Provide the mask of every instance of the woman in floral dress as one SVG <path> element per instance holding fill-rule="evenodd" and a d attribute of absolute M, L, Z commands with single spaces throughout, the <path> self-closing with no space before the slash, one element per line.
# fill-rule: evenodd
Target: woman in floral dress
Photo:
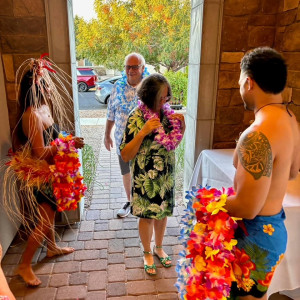
<path fill-rule="evenodd" d="M 175 164 L 175 149 L 181 141 L 185 128 L 184 118 L 182 114 L 176 114 L 172 111 L 167 103 L 171 98 L 171 90 L 170 85 L 165 77 L 159 74 L 153 74 L 143 80 L 137 92 L 140 101 L 138 107 L 129 115 L 122 142 L 120 146 L 122 159 L 125 161 L 131 161 L 132 194 L 131 207 L 132 214 L 140 218 L 139 223 L 139 232 L 144 251 L 144 265 L 146 273 L 152 275 L 156 275 L 156 269 L 150 246 L 151 241 L 154 229 L 155 235 L 155 244 L 153 250 L 153 254 L 157 255 L 164 267 L 171 267 L 171 259 L 164 251 L 162 247 L 163 238 L 167 222 L 167 217 L 172 215 L 174 206 Z"/>

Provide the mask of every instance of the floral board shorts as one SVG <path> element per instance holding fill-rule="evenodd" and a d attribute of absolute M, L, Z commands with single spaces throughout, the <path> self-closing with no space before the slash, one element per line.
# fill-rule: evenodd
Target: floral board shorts
<path fill-rule="evenodd" d="M 287 240 L 287 233 L 284 222 L 285 218 L 285 213 L 283 208 L 280 213 L 272 216 L 258 216 L 251 220 L 244 219 L 236 231 L 235 236 L 238 242 L 236 247 L 236 258 L 233 264 L 233 269 L 237 282 L 233 282 L 231 289 L 231 294 L 230 299 L 234 299 L 239 296 L 245 296 L 250 295 L 260 299 L 267 291 L 276 268 L 282 259 L 286 250 Z"/>

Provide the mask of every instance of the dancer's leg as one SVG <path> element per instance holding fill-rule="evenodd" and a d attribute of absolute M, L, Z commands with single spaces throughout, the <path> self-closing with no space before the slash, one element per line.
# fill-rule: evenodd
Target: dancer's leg
<path fill-rule="evenodd" d="M 39 219 L 38 223 L 35 228 L 29 236 L 26 248 L 22 256 L 21 262 L 17 270 L 17 274 L 21 276 L 28 285 L 35 286 L 41 284 L 41 281 L 37 278 L 32 269 L 31 264 L 32 259 L 37 249 L 41 244 L 43 240 L 47 235 L 49 231 L 51 225 L 49 221 L 51 219 L 54 217 L 54 212 L 48 204 L 44 203 L 39 205 Z"/>
<path fill-rule="evenodd" d="M 67 254 L 71 253 L 75 251 L 75 249 L 71 247 L 58 247 L 55 240 L 54 219 L 55 221 L 55 211 L 52 219 L 49 219 L 50 227 L 46 237 L 47 237 L 47 257 L 51 257 L 56 255 L 60 255 Z"/>

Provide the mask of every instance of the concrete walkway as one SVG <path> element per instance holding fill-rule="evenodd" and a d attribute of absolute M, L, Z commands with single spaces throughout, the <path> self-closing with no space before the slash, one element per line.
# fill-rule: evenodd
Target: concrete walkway
<path fill-rule="evenodd" d="M 45 249 L 40 248 L 35 256 L 33 263 L 35 272 L 43 282 L 39 288 L 28 288 L 19 276 L 14 276 L 14 270 L 19 262 L 25 246 L 24 242 L 15 240 L 3 259 L 2 265 L 10 286 L 17 299 L 32 300 L 50 300 L 55 299 L 59 300 L 78 299 L 100 300 L 104 299 L 119 300 L 129 300 L 178 299 L 175 285 L 177 275 L 175 271 L 176 260 L 182 248 L 178 240 L 180 216 L 183 212 L 184 207 L 175 207 L 174 216 L 169 218 L 164 240 L 165 250 L 173 259 L 173 266 L 167 269 L 163 267 L 155 256 L 155 262 L 157 266 L 157 275 L 152 277 L 146 274 L 143 268 L 142 249 L 137 230 L 138 222 L 137 218 L 130 216 L 124 219 L 118 219 L 116 213 L 126 200 L 125 192 L 123 186 L 116 153 L 107 151 L 102 142 L 100 150 L 99 163 L 97 167 L 97 180 L 102 186 L 94 186 L 92 201 L 90 207 L 84 211 L 82 221 L 69 227 L 56 228 L 61 238 L 60 245 L 73 247 L 77 250 L 71 254 L 54 258 L 46 258 Z"/>

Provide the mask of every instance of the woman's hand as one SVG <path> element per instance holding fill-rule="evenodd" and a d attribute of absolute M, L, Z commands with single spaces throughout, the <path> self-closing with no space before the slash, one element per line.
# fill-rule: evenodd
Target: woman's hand
<path fill-rule="evenodd" d="M 73 137 L 73 141 L 76 143 L 74 145 L 76 149 L 82 149 L 84 146 L 85 145 L 84 140 L 82 137 Z"/>
<path fill-rule="evenodd" d="M 183 115 L 178 113 L 175 113 L 171 115 L 171 118 L 179 120 L 181 124 L 181 132 L 184 133 L 185 131 L 186 126 L 185 125 L 185 119 Z"/>
<path fill-rule="evenodd" d="M 154 130 L 160 127 L 161 125 L 159 118 L 155 118 L 148 120 L 145 124 L 141 130 L 141 131 L 143 134 L 145 136 L 149 134 Z"/>

